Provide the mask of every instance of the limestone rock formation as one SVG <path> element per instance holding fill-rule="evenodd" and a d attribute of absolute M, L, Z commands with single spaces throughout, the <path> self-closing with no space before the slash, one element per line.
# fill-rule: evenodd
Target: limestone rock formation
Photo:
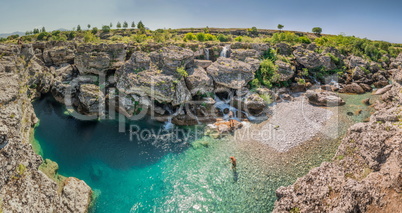
<path fill-rule="evenodd" d="M 126 56 L 126 52 L 124 44 L 100 44 L 96 45 L 92 44 L 82 44 L 77 47 L 76 57 L 74 58 L 74 62 L 77 68 L 81 74 L 104 74 L 108 70 L 118 69 L 119 67 L 123 65 Z"/>
<path fill-rule="evenodd" d="M 394 83 L 392 87 L 387 93 L 383 103 L 377 103 L 377 112 L 372 115 L 369 123 L 358 123 L 351 127 L 342 142 L 332 162 L 323 162 L 320 167 L 312 169 L 308 174 L 296 181 L 293 185 L 286 187 L 280 187 L 276 192 L 278 199 L 275 204 L 274 212 L 290 212 L 294 211 L 303 212 L 374 212 L 378 211 L 387 212 L 398 212 L 402 208 L 401 199 L 402 186 L 401 182 L 402 176 L 402 130 L 397 126 L 400 114 L 400 106 L 402 102 L 401 87 L 400 83 Z"/>
<path fill-rule="evenodd" d="M 185 79 L 186 84 L 192 95 L 202 94 L 206 94 L 212 92 L 213 92 L 213 82 L 212 78 L 208 75 L 205 69 L 199 66 L 195 67 L 193 67 L 187 70 L 188 75 Z"/>
<path fill-rule="evenodd" d="M 312 90 L 308 90 L 305 94 L 308 99 L 309 103 L 314 105 L 321 106 L 335 106 L 344 105 L 345 103 L 336 93 L 330 92 L 317 92 Z"/>
<path fill-rule="evenodd" d="M 345 85 L 342 89 L 339 90 L 340 93 L 350 93 L 361 94 L 365 93 L 365 91 L 360 85 L 356 83 L 352 83 L 352 84 Z"/>
<path fill-rule="evenodd" d="M 207 72 L 213 79 L 216 84 L 222 86 L 229 88 L 235 89 L 239 89 L 245 86 L 250 81 L 254 78 L 254 74 L 258 67 L 251 66 L 250 64 L 240 61 L 236 61 L 232 59 L 226 58 L 221 57 L 215 62 L 207 68 Z"/>

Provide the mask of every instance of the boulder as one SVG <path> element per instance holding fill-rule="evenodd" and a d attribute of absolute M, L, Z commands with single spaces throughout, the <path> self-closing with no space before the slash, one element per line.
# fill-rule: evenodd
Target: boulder
<path fill-rule="evenodd" d="M 246 95 L 241 97 L 235 97 L 233 101 L 234 101 L 233 106 L 238 108 L 238 110 L 247 112 L 248 113 L 254 116 L 256 116 L 260 114 L 267 106 L 267 102 L 257 94 L 255 93 L 250 93 Z"/>
<path fill-rule="evenodd" d="M 374 94 L 377 95 L 381 95 L 389 91 L 390 89 L 391 91 L 392 85 L 388 85 L 384 87 L 377 90 L 376 90 Z"/>
<path fill-rule="evenodd" d="M 197 66 L 201 67 L 205 69 L 209 67 L 213 62 L 210 60 L 194 60 L 194 65 Z"/>
<path fill-rule="evenodd" d="M 233 49 L 231 53 L 231 58 L 235 60 L 245 61 L 246 58 L 253 58 L 257 59 L 261 57 L 260 56 L 259 52 L 253 49 Z"/>
<path fill-rule="evenodd" d="M 288 56 L 292 54 L 292 47 L 289 45 L 285 43 L 279 43 L 277 44 L 276 44 L 274 48 L 276 49 L 277 53 L 281 55 Z"/>
<path fill-rule="evenodd" d="M 137 73 L 123 73 L 117 80 L 116 78 L 117 83 L 116 88 L 121 92 L 128 95 L 133 94 L 140 96 L 147 96 L 151 98 L 151 100 L 155 100 L 161 103 L 172 103 L 173 106 L 179 105 L 185 103 L 191 99 L 191 93 L 187 88 L 184 80 L 172 75 L 164 74 L 157 70 L 147 70 Z"/>
<path fill-rule="evenodd" d="M 101 91 L 99 86 L 92 84 L 82 84 L 79 89 L 79 93 L 78 97 L 80 102 L 78 109 L 79 112 L 85 115 L 93 116 L 94 115 L 103 115 L 104 111 L 105 98 L 103 92 Z"/>
<path fill-rule="evenodd" d="M 123 65 L 126 58 L 126 46 L 123 44 L 100 44 L 96 45 L 92 44 L 82 44 L 77 47 L 77 52 L 75 57 L 74 62 L 77 68 L 81 74 L 94 74 L 98 75 L 101 74 L 106 74 L 106 70 L 114 70 L 119 68 Z"/>
<path fill-rule="evenodd" d="M 293 51 L 293 55 L 295 56 L 297 62 L 304 66 L 305 67 L 310 69 L 319 68 L 322 64 L 322 62 L 320 60 L 320 56 L 318 53 L 299 47 L 297 49 Z"/>
<path fill-rule="evenodd" d="M 362 94 L 366 92 L 364 90 L 359 84 L 355 83 L 351 83 L 353 84 L 348 84 L 343 87 L 343 88 L 338 91 L 341 93 L 351 93 Z"/>
<path fill-rule="evenodd" d="M 276 60 L 275 63 L 275 64 L 278 68 L 277 72 L 279 75 L 279 81 L 287 81 L 293 77 L 295 73 L 295 67 L 290 64 L 291 63 L 284 62 L 280 60 Z"/>
<path fill-rule="evenodd" d="M 312 90 L 308 90 L 305 95 L 307 97 L 310 104 L 320 106 L 337 106 L 344 105 L 345 103 L 336 93 L 330 92 L 317 92 Z"/>
<path fill-rule="evenodd" d="M 235 89 L 239 89 L 247 85 L 247 83 L 254 79 L 254 73 L 258 68 L 247 63 L 240 61 L 236 61 L 232 59 L 220 57 L 217 61 L 207 68 L 207 72 L 213 79 L 216 84 L 222 86 L 229 88 Z"/>
<path fill-rule="evenodd" d="M 356 67 L 362 67 L 367 68 L 368 64 L 369 65 L 367 61 L 366 62 L 363 58 L 356 56 L 350 56 L 350 57 L 346 59 L 346 64 L 348 68 L 352 69 Z"/>
<path fill-rule="evenodd" d="M 402 84 L 402 70 L 400 70 L 396 69 L 393 73 L 393 80 L 397 83 Z"/>
<path fill-rule="evenodd" d="M 331 57 L 325 55 L 321 55 L 315 52 L 310 50 L 304 49 L 300 46 L 295 50 L 294 49 L 293 54 L 295 57 L 297 62 L 309 69 L 316 69 L 322 67 L 323 67 L 327 70 L 331 70 L 336 68 L 336 66 L 332 60 Z"/>
<path fill-rule="evenodd" d="M 75 50 L 76 51 L 74 46 L 55 46 L 57 47 L 48 48 L 44 49 L 43 53 L 43 57 L 44 61 L 47 65 L 60 65 L 66 63 L 70 63 L 70 64 L 74 63 L 75 54 Z"/>
<path fill-rule="evenodd" d="M 61 193 L 61 205 L 66 209 L 67 209 L 72 212 L 77 212 L 84 213 L 88 211 L 89 205 L 91 202 L 92 196 L 92 192 L 90 187 L 83 181 L 76 178 L 70 177 L 71 178 L 67 178 L 64 182 L 64 186 Z"/>
<path fill-rule="evenodd" d="M 213 92 L 213 81 L 212 79 L 202 67 L 198 66 L 187 69 L 188 77 L 185 78 L 185 80 L 187 87 L 190 91 L 193 96 L 199 94 L 206 94 L 210 92 Z"/>
<path fill-rule="evenodd" d="M 359 85 L 362 89 L 363 88 L 364 91 L 367 92 L 371 92 L 372 91 L 372 87 L 370 85 L 362 83 L 359 83 Z"/>
<path fill-rule="evenodd" d="M 170 46 L 168 47 L 164 47 L 158 51 L 151 52 L 150 56 L 152 63 L 156 65 L 160 70 L 174 72 L 180 67 L 187 68 L 191 67 L 194 63 L 194 54 L 192 50 L 179 47 L 175 46 Z"/>

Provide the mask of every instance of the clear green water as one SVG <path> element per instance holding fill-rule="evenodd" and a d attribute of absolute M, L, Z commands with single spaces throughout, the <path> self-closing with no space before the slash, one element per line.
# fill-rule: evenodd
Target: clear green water
<path fill-rule="evenodd" d="M 233 212 L 270 212 L 276 199 L 275 190 L 279 187 L 291 184 L 299 177 L 307 173 L 311 168 L 331 159 L 340 141 L 318 139 L 304 144 L 286 153 L 279 153 L 266 146 L 254 142 L 234 141 L 232 137 L 221 140 L 203 138 L 196 141 L 192 139 L 186 142 L 163 140 L 157 142 L 131 141 L 128 133 L 119 133 L 117 121 L 86 122 L 77 120 L 63 113 L 63 107 L 49 98 L 45 98 L 34 103 L 36 113 L 41 123 L 35 130 L 35 139 L 41 147 L 40 154 L 45 158 L 53 160 L 59 164 L 59 173 L 67 177 L 73 176 L 85 181 L 98 195 L 91 212 Z M 128 123 L 156 130 L 163 128 L 163 124 L 147 120 Z M 238 162 L 237 173 L 232 172 L 229 156 L 235 156 Z M 361 99 L 352 102 L 359 103 Z"/>

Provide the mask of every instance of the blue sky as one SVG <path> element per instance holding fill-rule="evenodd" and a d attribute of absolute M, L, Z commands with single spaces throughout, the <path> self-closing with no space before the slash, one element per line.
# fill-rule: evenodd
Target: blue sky
<path fill-rule="evenodd" d="M 204 27 L 242 27 L 249 28 L 253 26 L 266 29 L 275 29 L 279 23 L 284 25 L 286 30 L 310 31 L 314 27 L 318 26 L 323 28 L 323 33 L 336 34 L 343 33 L 371 39 L 402 43 L 402 1 L 378 1 L 368 0 L 364 1 L 340 0 L 336 1 L 324 0 L 250 0 L 246 1 L 234 0 L 117 0 L 70 0 L 66 1 L 54 0 L 1 0 L 0 15 L 0 33 L 6 33 L 31 30 L 35 27 L 45 26 L 47 30 L 62 28 L 71 29 L 79 24 L 84 28 L 89 24 L 100 27 L 111 22 L 115 25 L 119 21 L 137 22 L 141 19 L 146 26 L 152 29 L 165 28 Z"/>

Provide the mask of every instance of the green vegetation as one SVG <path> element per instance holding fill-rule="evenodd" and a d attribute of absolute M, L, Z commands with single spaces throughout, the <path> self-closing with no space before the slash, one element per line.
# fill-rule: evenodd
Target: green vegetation
<path fill-rule="evenodd" d="M 78 25 L 76 31 L 78 32 L 82 31 L 81 27 L 82 26 Z"/>
<path fill-rule="evenodd" d="M 102 28 L 102 32 L 105 33 L 109 33 L 111 29 L 109 26 L 105 25 L 103 25 Z"/>
<path fill-rule="evenodd" d="M 180 76 L 184 78 L 189 76 L 188 75 L 188 74 L 184 67 L 178 67 L 176 70 L 176 71 Z"/>
<path fill-rule="evenodd" d="M 312 32 L 318 35 L 320 35 L 322 32 L 322 28 L 320 27 L 314 27 L 312 30 Z"/>
<path fill-rule="evenodd" d="M 280 31 L 281 30 L 284 28 L 284 25 L 280 24 L 279 23 L 277 27 Z"/>

